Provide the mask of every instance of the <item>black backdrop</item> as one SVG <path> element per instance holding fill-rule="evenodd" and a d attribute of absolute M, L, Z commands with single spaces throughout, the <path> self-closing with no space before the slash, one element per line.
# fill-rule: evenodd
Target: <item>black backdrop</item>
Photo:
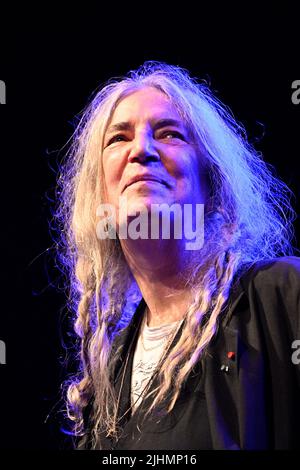
<path fill-rule="evenodd" d="M 245 8 L 235 13 L 230 22 L 216 9 L 217 17 L 206 16 L 200 5 L 197 10 L 190 9 L 182 15 L 171 10 L 162 19 L 158 8 L 151 19 L 145 24 L 145 13 L 126 21 L 116 12 L 98 16 L 92 12 L 74 25 L 70 19 L 51 27 L 41 18 L 38 26 L 7 28 L 2 36 L 0 79 L 6 83 L 6 104 L 0 106 L 1 196 L 1 276 L 0 339 L 6 343 L 6 365 L 0 365 L 0 382 L 1 386 L 0 417 L 0 448 L 43 449 L 65 448 L 65 438 L 60 434 L 59 409 L 60 384 L 64 375 L 62 363 L 66 356 L 62 343 L 61 327 L 65 298 L 57 286 L 62 286 L 59 272 L 54 266 L 51 237 L 49 227 L 56 170 L 64 152 L 63 146 L 72 134 L 75 115 L 83 108 L 92 92 L 111 76 L 119 76 L 148 60 L 160 60 L 186 67 L 192 75 L 209 80 L 218 97 L 231 108 L 236 118 L 246 126 L 250 140 L 289 185 L 296 195 L 296 210 L 300 213 L 299 164 L 299 132 L 300 106 L 292 103 L 292 82 L 300 78 L 297 44 L 297 18 L 292 11 L 250 11 Z M 295 224 L 299 241 L 299 219 Z"/>

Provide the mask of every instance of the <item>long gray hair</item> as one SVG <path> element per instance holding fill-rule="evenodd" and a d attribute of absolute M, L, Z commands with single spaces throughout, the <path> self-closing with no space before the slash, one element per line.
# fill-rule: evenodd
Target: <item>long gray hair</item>
<path fill-rule="evenodd" d="M 104 200 L 104 181 L 101 160 L 104 133 L 118 103 L 126 96 L 145 87 L 153 87 L 164 93 L 173 104 L 203 149 L 209 174 L 210 196 L 205 213 L 205 243 L 201 253 L 201 260 L 192 265 L 186 282 L 193 289 L 194 299 L 186 312 L 186 318 L 180 339 L 170 352 L 159 373 L 161 385 L 156 392 L 149 414 L 169 395 L 167 413 L 173 408 L 183 383 L 215 334 L 221 312 L 226 304 L 235 274 L 242 272 L 243 267 L 259 260 L 293 254 L 292 246 L 294 213 L 290 204 L 291 192 L 247 141 L 244 130 L 205 84 L 191 78 L 186 70 L 179 67 L 157 62 L 148 62 L 121 79 L 112 80 L 97 93 L 82 114 L 69 150 L 61 167 L 58 184 L 56 219 L 61 230 L 60 255 L 70 281 L 69 296 L 75 315 L 75 330 L 80 340 L 80 369 L 77 376 L 68 383 L 68 415 L 74 422 L 76 435 L 84 432 L 83 413 L 89 402 L 93 399 L 93 443 L 98 439 L 100 429 L 110 436 L 116 435 L 118 430 L 116 396 L 111 381 L 109 363 L 110 352 L 115 334 L 127 325 L 141 295 L 126 262 L 118 239 L 98 240 L 96 233 L 96 209 Z"/>

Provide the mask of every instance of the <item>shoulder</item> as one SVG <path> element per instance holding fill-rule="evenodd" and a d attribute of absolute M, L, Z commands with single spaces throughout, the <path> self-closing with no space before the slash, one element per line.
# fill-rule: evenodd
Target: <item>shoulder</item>
<path fill-rule="evenodd" d="M 261 281 L 280 283 L 284 281 L 289 282 L 295 281 L 299 284 L 300 270 L 300 258 L 296 256 L 282 256 L 284 257 L 260 261 L 254 264 L 254 275 L 253 279 Z"/>
<path fill-rule="evenodd" d="M 285 256 L 283 257 L 260 261 L 254 264 L 244 278 L 246 282 L 257 292 L 262 295 L 266 292 L 276 291 L 278 294 L 287 295 L 288 293 L 300 291 L 300 258 L 295 256 Z"/>
<path fill-rule="evenodd" d="M 258 291 L 277 288 L 284 290 L 295 289 L 300 289 L 300 258 L 295 256 L 286 256 L 283 257 L 260 261 L 252 265 L 241 279 L 243 286 L 253 285 Z"/>
<path fill-rule="evenodd" d="M 300 333 L 300 258 L 295 256 L 287 256 L 273 259 L 260 261 L 252 265 L 245 274 L 241 276 L 240 281 L 244 292 L 248 298 L 251 311 L 256 312 L 263 321 L 270 325 L 276 325 L 279 329 L 285 325 L 289 325 L 289 329 L 295 334 Z"/>

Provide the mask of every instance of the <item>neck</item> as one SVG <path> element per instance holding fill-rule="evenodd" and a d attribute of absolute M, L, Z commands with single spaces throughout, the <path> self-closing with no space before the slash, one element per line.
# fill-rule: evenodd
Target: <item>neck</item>
<path fill-rule="evenodd" d="M 191 251 L 187 251 L 183 248 L 181 240 L 133 240 L 127 239 L 125 240 L 120 240 L 125 258 L 147 305 L 147 325 L 152 327 L 173 322 L 182 319 L 185 315 L 187 309 L 192 300 L 192 293 L 191 288 L 186 285 L 186 275 L 191 263 Z"/>

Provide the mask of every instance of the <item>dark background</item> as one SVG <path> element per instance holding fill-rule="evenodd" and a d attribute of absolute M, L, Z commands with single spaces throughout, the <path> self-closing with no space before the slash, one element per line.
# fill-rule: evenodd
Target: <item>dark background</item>
<path fill-rule="evenodd" d="M 33 25 L 8 26 L 1 36 L 0 79 L 5 81 L 7 89 L 7 105 L 0 106 L 1 198 L 1 271 L 0 337 L 7 345 L 7 365 L 0 365 L 0 448 L 37 449 L 67 448 L 66 438 L 59 431 L 63 425 L 60 398 L 60 384 L 66 376 L 63 364 L 69 354 L 62 345 L 66 323 L 65 298 L 61 290 L 64 282 L 54 260 L 53 240 L 49 230 L 57 168 L 66 150 L 65 146 L 74 129 L 74 117 L 86 105 L 91 93 L 110 77 L 119 76 L 149 60 L 160 60 L 189 69 L 192 75 L 208 80 L 218 97 L 231 108 L 237 120 L 245 124 L 249 139 L 263 153 L 265 160 L 274 165 L 278 174 L 290 187 L 296 195 L 294 206 L 300 214 L 300 189 L 299 138 L 300 106 L 291 102 L 291 83 L 300 77 L 297 25 L 298 21 L 292 6 L 284 10 L 273 7 L 265 10 L 248 8 L 223 12 L 217 9 L 207 15 L 199 2 L 198 7 L 172 6 L 162 15 L 160 7 L 148 6 L 149 11 L 128 12 L 128 20 L 117 8 L 111 13 L 91 11 L 75 23 L 70 17 L 59 24 L 46 24 L 46 15 Z M 299 241 L 300 229 L 299 218 L 295 224 Z"/>

